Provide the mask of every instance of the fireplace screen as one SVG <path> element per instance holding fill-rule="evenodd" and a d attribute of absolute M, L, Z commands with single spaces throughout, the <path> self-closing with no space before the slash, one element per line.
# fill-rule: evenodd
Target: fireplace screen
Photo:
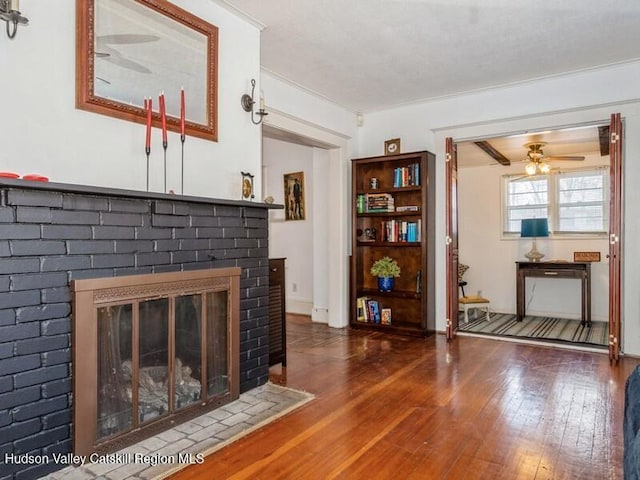
<path fill-rule="evenodd" d="M 175 274 L 146 275 L 103 280 L 108 286 L 84 290 L 89 286 L 94 287 L 99 280 L 74 282 L 74 382 L 74 416 L 75 422 L 74 449 L 79 455 L 91 451 L 100 451 L 112 444 L 118 447 L 138 440 L 147 425 L 156 425 L 168 419 L 175 423 L 176 418 L 210 405 L 214 407 L 238 397 L 237 349 L 237 330 L 238 292 L 231 288 L 239 283 L 237 276 L 219 276 L 220 272 L 239 269 L 207 270 L 209 276 L 203 278 L 203 271 Z M 93 428 L 80 428 L 91 412 Z M 149 281 L 132 289 L 128 282 Z M 156 283 L 165 275 L 174 280 L 160 284 Z M 183 280 L 184 274 L 199 278 Z M 123 280 L 127 281 L 126 285 L 113 286 Z M 92 349 L 89 336 L 96 340 Z M 87 351 L 89 359 L 95 358 L 95 362 L 87 362 Z M 135 440 L 126 441 L 132 434 Z"/>

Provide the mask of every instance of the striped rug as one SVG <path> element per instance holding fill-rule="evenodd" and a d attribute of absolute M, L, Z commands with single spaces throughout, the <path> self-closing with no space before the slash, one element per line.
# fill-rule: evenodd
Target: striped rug
<path fill-rule="evenodd" d="M 479 312 L 477 319 L 471 314 L 468 323 L 464 323 L 463 314 L 459 315 L 459 331 L 499 336 L 519 337 L 530 339 L 539 339 L 602 346 L 608 346 L 608 322 L 593 322 L 590 328 L 581 325 L 580 320 L 546 317 L 527 316 L 519 323 L 514 314 L 490 313 L 491 322 L 487 322 L 485 312 Z"/>

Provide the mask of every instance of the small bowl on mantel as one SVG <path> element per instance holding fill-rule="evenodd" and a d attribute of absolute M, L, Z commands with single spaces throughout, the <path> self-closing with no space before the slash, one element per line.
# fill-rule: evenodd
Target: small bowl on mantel
<path fill-rule="evenodd" d="M 27 174 L 22 177 L 23 180 L 34 181 L 48 182 L 50 178 L 37 174 Z"/>
<path fill-rule="evenodd" d="M 0 171 L 0 177 L 5 178 L 9 178 L 16 179 L 20 178 L 20 175 L 12 172 L 8 172 Z"/>

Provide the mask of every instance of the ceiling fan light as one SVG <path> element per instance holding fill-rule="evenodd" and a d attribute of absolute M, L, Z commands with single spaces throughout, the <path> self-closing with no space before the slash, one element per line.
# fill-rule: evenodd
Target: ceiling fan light
<path fill-rule="evenodd" d="M 540 169 L 541 173 L 546 174 L 550 172 L 550 165 L 542 162 L 541 164 L 540 162 Z"/>
<path fill-rule="evenodd" d="M 536 172 L 536 165 L 534 162 L 530 162 L 525 166 L 525 170 L 528 175 L 534 175 Z"/>

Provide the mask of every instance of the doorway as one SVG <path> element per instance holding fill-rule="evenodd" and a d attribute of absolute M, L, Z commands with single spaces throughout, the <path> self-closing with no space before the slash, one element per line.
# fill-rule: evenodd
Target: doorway
<path fill-rule="evenodd" d="M 457 142 L 458 240 L 459 263 L 468 267 L 462 278 L 466 295 L 490 299 L 491 322 L 481 315 L 467 323 L 459 321 L 459 331 L 534 340 L 552 341 L 604 349 L 608 347 L 609 277 L 608 253 L 609 249 L 609 124 L 601 123 L 560 129 L 522 132 L 500 137 L 476 138 Z M 520 219 L 534 217 L 545 218 L 548 223 L 549 236 L 536 239 L 537 247 L 545 254 L 543 261 L 571 263 L 582 258 L 581 253 L 596 261 L 590 262 L 592 319 L 591 328 L 581 323 L 581 291 L 579 281 L 544 278 L 528 279 L 525 286 L 526 316 L 524 323 L 516 320 L 516 261 L 526 262 L 525 254 L 531 249 L 532 238 L 521 238 Z"/>

